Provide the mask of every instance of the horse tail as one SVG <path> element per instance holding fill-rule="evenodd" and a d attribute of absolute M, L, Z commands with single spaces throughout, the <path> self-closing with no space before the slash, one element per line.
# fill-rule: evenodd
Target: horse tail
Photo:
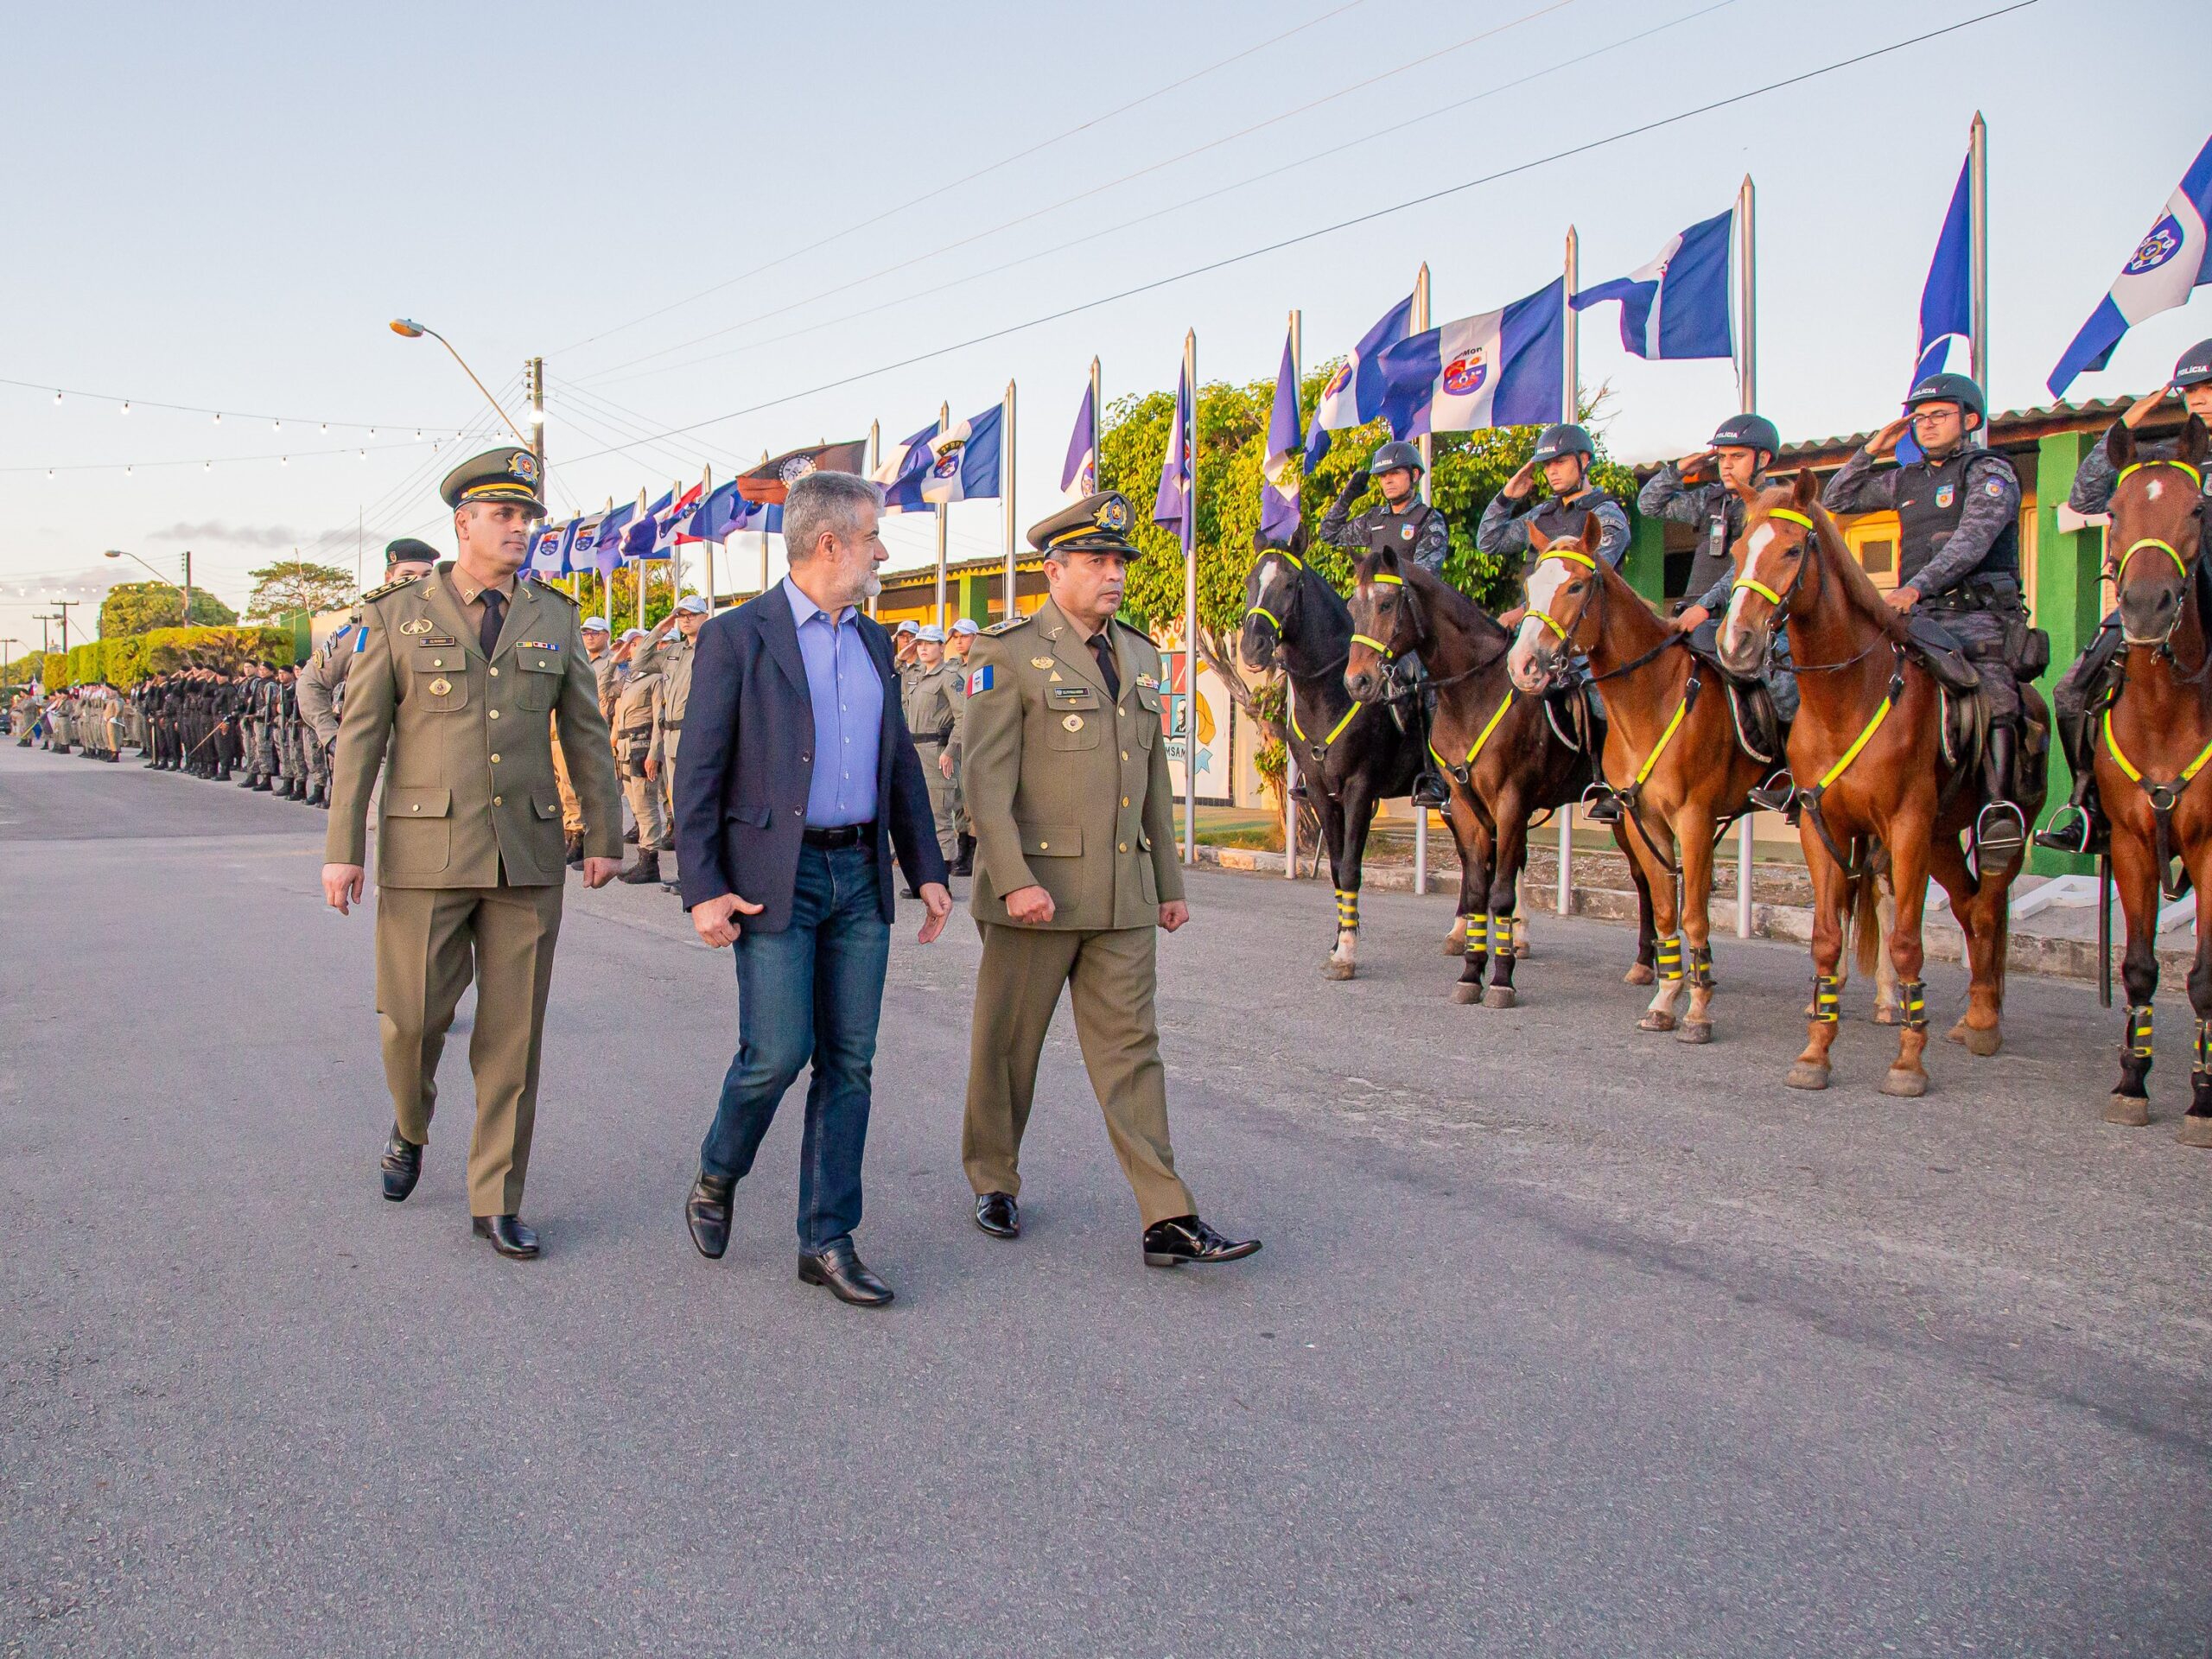
<path fill-rule="evenodd" d="M 1863 976 L 1872 975 L 1879 965 L 1880 936 L 1878 881 L 1873 869 L 1866 868 L 1853 880 L 1847 908 L 1853 922 L 1857 970 Z"/>

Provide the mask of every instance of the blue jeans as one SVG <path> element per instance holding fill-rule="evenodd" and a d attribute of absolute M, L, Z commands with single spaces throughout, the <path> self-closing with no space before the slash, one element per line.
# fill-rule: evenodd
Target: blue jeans
<path fill-rule="evenodd" d="M 861 1169 L 870 1111 L 872 1065 L 888 957 L 889 926 L 880 918 L 877 869 L 871 849 L 859 847 L 830 850 L 801 847 L 791 925 L 780 933 L 742 931 L 734 949 L 740 995 L 740 1046 L 725 1077 L 715 1120 L 701 1148 L 701 1169 L 719 1179 L 741 1179 L 747 1174 L 782 1097 L 804 1065 L 811 1065 L 802 1155 L 797 1235 L 803 1252 L 816 1254 L 851 1234 L 862 1216 Z"/>

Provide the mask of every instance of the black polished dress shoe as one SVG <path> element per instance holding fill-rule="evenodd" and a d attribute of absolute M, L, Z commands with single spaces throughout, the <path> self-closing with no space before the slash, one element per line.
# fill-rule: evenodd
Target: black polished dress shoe
<path fill-rule="evenodd" d="M 702 1171 L 697 1176 L 685 1204 L 685 1216 L 690 1236 L 700 1254 L 709 1260 L 719 1260 L 726 1252 L 731 1220 L 734 1180 L 713 1177 Z"/>
<path fill-rule="evenodd" d="M 539 1242 L 534 1230 L 523 1224 L 513 1215 L 473 1217 L 473 1230 L 475 1235 L 490 1240 L 495 1250 L 501 1255 L 515 1259 L 532 1259 L 539 1254 Z"/>
<path fill-rule="evenodd" d="M 837 1241 L 818 1254 L 802 1254 L 798 1259 L 798 1277 L 802 1283 L 824 1285 L 841 1300 L 859 1306 L 881 1306 L 892 1301 L 894 1294 L 858 1259 L 853 1242 L 849 1238 Z"/>
<path fill-rule="evenodd" d="M 981 1230 L 995 1237 L 1011 1239 L 1020 1236 L 1020 1224 L 1017 1202 L 1012 1195 L 999 1191 L 980 1195 L 975 1203 L 974 1219 Z"/>
<path fill-rule="evenodd" d="M 1194 1215 L 1162 1221 L 1146 1229 L 1141 1241 L 1144 1264 L 1158 1268 L 1174 1268 L 1187 1262 L 1208 1263 L 1236 1261 L 1257 1252 L 1262 1247 L 1259 1240 L 1232 1241 L 1222 1236 Z"/>
<path fill-rule="evenodd" d="M 396 1126 L 384 1149 L 380 1163 L 384 1197 L 391 1202 L 405 1201 L 417 1184 L 421 1174 L 423 1147 L 405 1140 Z"/>

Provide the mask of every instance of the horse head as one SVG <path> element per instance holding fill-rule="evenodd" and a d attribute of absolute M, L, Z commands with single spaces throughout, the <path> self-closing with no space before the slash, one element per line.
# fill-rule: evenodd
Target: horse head
<path fill-rule="evenodd" d="M 1795 596 L 1818 530 L 1819 501 L 1816 479 L 1807 468 L 1788 481 L 1737 491 L 1745 512 L 1745 528 L 1731 548 L 1735 567 L 1734 584 L 1717 644 L 1717 656 L 1729 672 L 1745 677 L 1758 673 Z"/>
<path fill-rule="evenodd" d="M 1248 573 L 1245 588 L 1246 614 L 1240 633 L 1239 651 L 1246 667 L 1260 673 L 1281 667 L 1281 647 L 1296 617 L 1300 589 L 1305 576 L 1304 556 L 1307 544 L 1306 529 L 1301 521 L 1287 548 L 1255 531 L 1253 543 L 1255 559 Z"/>
<path fill-rule="evenodd" d="M 1416 608 L 1407 589 L 1403 568 L 1395 548 L 1366 554 L 1357 563 L 1350 604 L 1353 629 L 1344 678 L 1347 690 L 1356 702 L 1370 702 L 1383 695 L 1389 684 L 1390 664 L 1399 657 L 1417 653 L 1421 644 Z"/>
<path fill-rule="evenodd" d="M 2141 459 L 2133 430 L 2116 423 L 2106 440 L 2107 455 L 2119 473 L 2110 503 L 2111 524 L 2107 537 L 2107 574 L 2114 582 L 2124 636 L 2128 645 L 2165 647 L 2180 620 L 2202 547 L 2202 480 L 2208 448 L 2212 448 L 2203 420 L 2193 415 L 2188 419 L 2174 460 Z"/>
<path fill-rule="evenodd" d="M 1602 541 L 1603 526 L 1595 513 L 1588 514 L 1579 538 L 1553 542 L 1532 526 L 1529 534 L 1537 558 L 1527 579 L 1527 604 L 1518 636 L 1509 654 L 1508 668 L 1513 683 L 1523 694 L 1540 695 L 1564 665 L 1572 648 L 1586 652 L 1598 630 L 1593 598 L 1603 585 L 1596 556 Z"/>

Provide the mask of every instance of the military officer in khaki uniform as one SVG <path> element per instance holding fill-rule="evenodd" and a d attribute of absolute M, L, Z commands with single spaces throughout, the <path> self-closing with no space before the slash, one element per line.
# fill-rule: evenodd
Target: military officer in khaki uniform
<path fill-rule="evenodd" d="M 699 594 L 686 594 L 678 600 L 671 613 L 677 633 L 656 642 L 652 660 L 661 674 L 663 684 L 645 763 L 646 776 L 659 793 L 664 811 L 671 828 L 668 849 L 672 851 L 674 812 L 673 789 L 676 763 L 688 701 L 697 635 L 709 613 L 709 601 Z M 664 878 L 663 885 L 674 891 L 674 880 Z"/>
<path fill-rule="evenodd" d="M 478 1109 L 467 1175 L 474 1230 L 505 1256 L 534 1256 L 537 1237 L 518 1218 L 534 1125 L 543 1018 L 565 889 L 559 813 L 550 750 L 552 722 L 562 731 L 591 839 L 583 871 L 588 886 L 602 886 L 620 867 L 620 811 L 607 735 L 573 601 L 550 586 L 517 580 L 533 522 L 544 515 L 531 450 L 502 447 L 455 467 L 441 487 L 454 516 L 458 552 L 454 563 L 364 595 L 362 639 L 350 667 L 336 749 L 323 880 L 327 901 L 344 914 L 364 893 L 367 801 L 382 767 L 376 961 L 383 1057 L 397 1120 L 382 1162 L 385 1196 L 403 1201 L 416 1185 L 436 1099 L 435 1072 L 456 1003 L 474 975 L 481 982 L 470 1058 Z"/>
<path fill-rule="evenodd" d="M 950 874 L 970 875 L 975 842 L 972 824 L 965 803 L 963 776 L 964 710 L 966 678 L 974 643 L 982 630 L 971 619 L 960 618 L 949 629 L 946 644 L 946 663 L 956 670 L 962 691 L 962 719 L 957 720 L 950 751 L 952 757 L 953 816 L 957 852 L 949 868 Z"/>
<path fill-rule="evenodd" d="M 626 642 L 632 649 L 626 672 L 616 697 L 613 719 L 613 739 L 618 773 L 637 836 L 639 861 L 617 878 L 626 884 L 638 885 L 659 880 L 658 854 L 667 841 L 668 823 L 660 791 L 647 775 L 646 766 L 664 683 L 646 635 Z"/>
<path fill-rule="evenodd" d="M 346 623 L 333 632 L 311 655 L 296 677 L 296 688 L 301 718 L 308 729 L 311 771 L 320 779 L 323 805 L 329 804 L 329 753 L 339 733 L 340 704 L 346 677 L 363 643 L 364 605 L 357 601 Z M 383 584 L 387 587 L 430 573 L 438 563 L 435 550 L 425 543 L 408 537 L 388 543 Z"/>
<path fill-rule="evenodd" d="M 575 791 L 556 733 L 552 744 L 556 787 L 561 801 L 566 862 L 572 868 L 580 868 L 583 862 L 585 835 L 581 802 Z M 603 665 L 610 664 L 609 628 L 605 617 L 585 617 L 581 626 L 586 653 L 597 682 Z"/>
<path fill-rule="evenodd" d="M 1044 554 L 1050 599 L 1034 615 L 982 636 L 971 658 L 965 721 L 967 796 L 977 836 L 977 867 L 971 904 L 984 941 L 974 1006 L 963 1150 L 980 1228 L 1001 1238 L 1018 1236 L 1019 1149 L 1030 1112 L 1043 1040 L 1064 987 L 1070 988 L 1078 1041 L 1116 1154 L 1139 1201 L 1147 1265 L 1236 1260 L 1259 1249 L 1258 1240 L 1231 1241 L 1205 1224 L 1173 1164 L 1155 1015 L 1157 929 L 1178 930 L 1189 917 L 1173 836 L 1172 799 L 1160 725 L 1160 654 L 1144 633 L 1116 620 L 1130 557 L 1128 504 L 1116 493 L 1096 493 L 1031 529 L 1029 541 Z"/>
<path fill-rule="evenodd" d="M 945 663 L 944 631 L 932 623 L 918 630 L 915 671 L 902 678 L 902 706 L 907 727 L 922 761 L 934 818 L 938 849 L 949 866 L 957 859 L 954 782 L 957 753 L 954 747 L 963 699 L 963 677 L 959 670 Z"/>

